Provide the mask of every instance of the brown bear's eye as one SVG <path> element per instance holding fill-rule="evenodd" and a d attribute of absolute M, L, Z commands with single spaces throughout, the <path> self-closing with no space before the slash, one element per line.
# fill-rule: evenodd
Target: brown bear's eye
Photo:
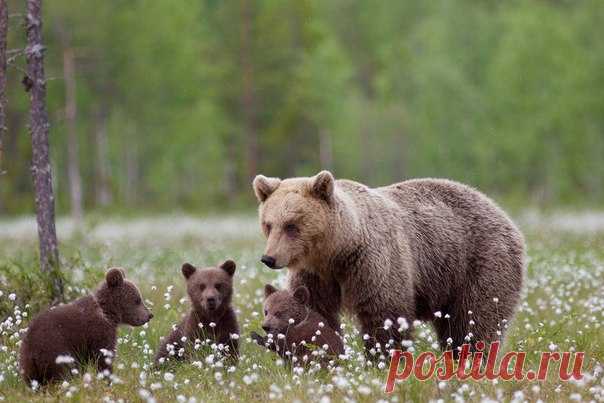
<path fill-rule="evenodd" d="M 263 315 L 268 316 L 268 312 L 265 308 L 264 313 L 265 314 Z"/>
<path fill-rule="evenodd" d="M 220 291 L 223 285 L 220 283 L 219 283 L 215 285 L 216 290 Z"/>
<path fill-rule="evenodd" d="M 203 291 L 204 291 L 205 287 L 206 287 L 205 284 L 200 284 L 199 287 L 200 290 Z"/>
<path fill-rule="evenodd" d="M 267 234 L 270 234 L 272 227 L 272 225 L 268 223 L 265 224 L 265 229 Z"/>
<path fill-rule="evenodd" d="M 138 297 L 135 301 L 135 305 L 140 305 L 142 302 L 143 301 L 139 298 Z"/>
<path fill-rule="evenodd" d="M 298 228 L 295 224 L 291 223 L 287 224 L 286 224 L 284 228 L 285 231 L 288 236 L 296 236 L 298 232 Z"/>

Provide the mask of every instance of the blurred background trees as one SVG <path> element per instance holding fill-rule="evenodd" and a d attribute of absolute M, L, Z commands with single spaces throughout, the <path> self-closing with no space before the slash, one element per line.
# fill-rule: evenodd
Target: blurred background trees
<path fill-rule="evenodd" d="M 59 212 L 80 215 L 80 208 L 134 210 L 235 208 L 254 204 L 249 179 L 256 173 L 284 176 L 313 174 L 321 168 L 331 168 L 336 175 L 378 185 L 413 177 L 440 176 L 466 182 L 505 200 L 533 204 L 603 204 L 604 195 L 604 3 L 599 0 L 563 1 L 319 1 L 246 0 L 124 1 L 49 0 L 44 4 L 48 105 L 51 122 L 51 152 Z M 0 186 L 0 215 L 33 212 L 32 186 L 29 173 L 31 146 L 27 132 L 28 103 L 20 84 L 25 61 L 17 58 L 8 69 L 8 110 Z M 8 49 L 23 48 L 22 19 L 10 18 Z M 10 13 L 25 13 L 23 1 L 9 1 Z"/>

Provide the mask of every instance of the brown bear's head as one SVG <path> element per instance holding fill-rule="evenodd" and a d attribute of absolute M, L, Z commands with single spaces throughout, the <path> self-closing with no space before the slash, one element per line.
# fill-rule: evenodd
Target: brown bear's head
<path fill-rule="evenodd" d="M 278 290 L 270 284 L 265 284 L 265 290 L 264 313 L 265 317 L 261 327 L 267 332 L 275 335 L 280 333 L 285 334 L 288 327 L 297 325 L 304 321 L 308 316 L 310 295 L 309 291 L 304 285 L 297 288 L 292 292 L 288 290 Z"/>
<path fill-rule="evenodd" d="M 187 291 L 192 304 L 197 311 L 210 315 L 220 312 L 226 307 L 230 306 L 232 295 L 232 278 L 235 272 L 236 264 L 231 260 L 227 260 L 218 267 L 211 267 L 199 269 L 188 263 L 183 264 L 182 271 L 187 283 Z"/>
<path fill-rule="evenodd" d="M 313 256 L 318 256 L 325 246 L 325 240 L 330 238 L 329 234 L 335 222 L 335 179 L 329 171 L 323 171 L 313 177 L 307 178 L 294 178 L 283 180 L 258 175 L 253 182 L 253 188 L 260 205 L 259 212 L 262 229 L 267 239 L 267 245 L 261 261 L 269 267 L 275 269 L 287 267 L 295 269 L 314 265 L 308 260 Z"/>
<path fill-rule="evenodd" d="M 137 287 L 131 282 L 125 279 L 125 271 L 121 268 L 112 268 L 107 271 L 105 280 L 100 286 L 95 295 L 99 304 L 108 318 L 117 323 L 127 324 L 133 326 L 140 326 L 148 322 L 153 316 L 143 302 L 141 295 Z"/>

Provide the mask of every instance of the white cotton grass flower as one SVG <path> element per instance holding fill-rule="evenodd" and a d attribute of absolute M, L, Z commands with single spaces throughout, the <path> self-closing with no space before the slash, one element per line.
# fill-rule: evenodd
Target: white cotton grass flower
<path fill-rule="evenodd" d="M 162 388 L 162 384 L 158 382 L 157 382 L 150 384 L 150 389 L 153 390 L 157 390 Z"/>
<path fill-rule="evenodd" d="M 357 389 L 358 392 L 362 395 L 363 395 L 367 396 L 371 394 L 371 390 L 369 386 L 364 385 L 360 385 Z"/>
<path fill-rule="evenodd" d="M 69 365 L 75 362 L 75 360 L 72 356 L 68 355 L 58 355 L 55 360 L 55 363 L 61 365 L 61 364 L 65 364 Z"/>
<path fill-rule="evenodd" d="M 91 374 L 87 372 L 83 375 L 83 379 L 82 377 L 84 383 L 87 384 L 91 383 L 93 379 Z"/>
<path fill-rule="evenodd" d="M 169 372 L 165 372 L 163 377 L 166 382 L 172 382 L 174 380 L 175 376 L 173 373 Z"/>
<path fill-rule="evenodd" d="M 409 329 L 409 325 L 405 317 L 399 317 L 397 320 L 397 325 L 398 323 L 399 327 L 398 331 L 401 332 L 406 330 Z"/>
<path fill-rule="evenodd" d="M 436 311 L 435 313 L 434 311 L 434 316 L 437 318 L 441 318 L 442 316 L 442 312 L 440 311 Z"/>
<path fill-rule="evenodd" d="M 140 398 L 148 403 L 155 403 L 156 401 L 154 397 L 152 396 L 151 392 L 143 388 L 142 388 L 138 390 L 138 394 Z"/>

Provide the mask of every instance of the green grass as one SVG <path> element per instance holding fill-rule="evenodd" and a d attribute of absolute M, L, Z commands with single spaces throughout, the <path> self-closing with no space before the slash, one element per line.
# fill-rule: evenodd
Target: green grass
<path fill-rule="evenodd" d="M 552 375 L 546 382 L 513 381 L 493 383 L 488 381 L 448 382 L 410 380 L 397 384 L 394 395 L 383 394 L 388 367 L 369 366 L 364 360 L 359 335 L 351 321 L 347 320 L 346 341 L 351 350 L 351 359 L 339 363 L 337 369 L 301 374 L 280 363 L 276 356 L 251 343 L 247 337 L 251 330 L 260 331 L 262 296 L 262 286 L 267 282 L 283 280 L 285 273 L 265 270 L 257 260 L 264 246 L 260 235 L 246 233 L 237 234 L 237 226 L 226 231 L 211 231 L 180 236 L 175 228 L 166 228 L 164 236 L 138 236 L 108 241 L 85 235 L 74 236 L 60 245 L 70 300 L 86 292 L 102 279 L 105 268 L 118 265 L 126 268 L 128 276 L 140 286 L 144 298 L 150 302 L 155 318 L 144 328 L 120 328 L 118 351 L 114 364 L 115 382 L 97 379 L 93 368 L 83 368 L 82 373 L 89 372 L 91 376 L 76 376 L 64 384 L 33 391 L 19 378 L 17 370 L 18 340 L 29 319 L 47 303 L 48 291 L 36 268 L 35 239 L 0 239 L 0 320 L 0 399 L 7 401 L 55 401 L 69 398 L 74 401 L 137 401 L 149 396 L 159 401 L 190 400 L 213 402 L 233 400 L 252 401 L 281 400 L 324 401 L 426 401 L 432 399 L 479 401 L 485 398 L 498 400 L 563 401 L 574 399 L 603 401 L 604 328 L 604 233 L 594 233 L 581 235 L 525 228 L 530 258 L 525 298 L 516 318 L 510 327 L 505 348 L 527 351 L 526 367 L 536 369 L 539 351 L 549 351 L 553 344 L 558 351 L 576 350 L 586 352 L 584 371 L 588 376 L 583 383 L 558 381 Z M 170 328 L 188 308 L 180 266 L 185 260 L 200 265 L 212 265 L 230 257 L 237 262 L 234 304 L 238 312 L 242 332 L 240 363 L 232 369 L 229 363 L 208 364 L 203 356 L 194 357 L 201 365 L 182 363 L 157 371 L 149 368 L 160 336 L 168 333 Z M 415 351 L 433 350 L 434 335 L 429 325 L 422 325 L 416 330 Z M 15 300 L 8 298 L 14 292 Z"/>

